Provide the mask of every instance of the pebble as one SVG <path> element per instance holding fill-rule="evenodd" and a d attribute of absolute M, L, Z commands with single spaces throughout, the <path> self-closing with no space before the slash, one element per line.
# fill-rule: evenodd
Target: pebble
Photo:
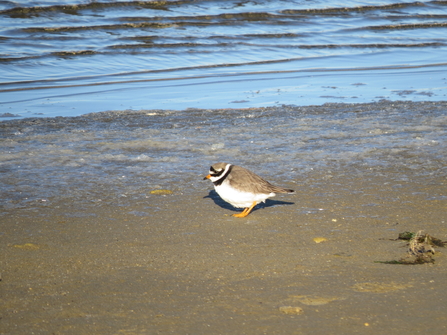
<path fill-rule="evenodd" d="M 281 306 L 279 309 L 282 313 L 290 315 L 298 315 L 303 313 L 304 312 L 302 308 L 298 307 L 288 306 Z"/>

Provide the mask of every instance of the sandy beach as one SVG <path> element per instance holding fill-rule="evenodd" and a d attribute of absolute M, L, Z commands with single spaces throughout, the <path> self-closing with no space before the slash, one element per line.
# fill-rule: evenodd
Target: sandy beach
<path fill-rule="evenodd" d="M 397 240 L 399 233 L 422 231 L 443 241 L 447 241 L 446 216 L 446 196 L 445 161 L 441 152 L 437 165 L 426 166 L 424 170 L 393 164 L 376 165 L 360 164 L 346 166 L 342 164 L 309 171 L 292 179 L 283 178 L 280 164 L 276 171 L 265 169 L 262 175 L 275 184 L 296 189 L 296 195 L 278 196 L 257 207 L 246 219 L 234 218 L 235 209 L 221 201 L 209 181 L 202 180 L 213 161 L 186 179 L 195 187 L 181 186 L 177 180 L 154 187 L 148 186 L 144 197 L 136 201 L 93 201 L 93 196 L 84 202 L 75 197 L 42 199 L 40 204 L 5 208 L 1 217 L 0 251 L 1 257 L 0 334 L 353 334 L 393 334 L 404 332 L 415 334 L 445 334 L 447 330 L 447 294 L 445 288 L 447 265 L 446 248 L 436 247 L 432 262 L 414 265 L 396 264 L 407 255 L 407 240 Z"/>
<path fill-rule="evenodd" d="M 76 208 L 76 204 L 60 204 L 54 208 L 44 208 L 31 215 L 14 214 L 2 219 L 2 334 L 89 334 L 144 334 L 165 333 L 188 334 L 307 334 L 314 332 L 329 334 L 388 334 L 402 332 L 443 334 L 447 326 L 445 283 L 447 264 L 444 250 L 437 250 L 434 264 L 410 265 L 385 264 L 375 262 L 397 260 L 406 255 L 405 241 L 394 241 L 400 232 L 421 230 L 445 240 L 445 201 L 428 200 L 427 195 L 445 193 L 445 178 L 394 184 L 385 176 L 399 171 L 380 171 L 379 177 L 367 171 L 368 178 L 338 178 L 337 173 L 319 189 L 301 186 L 296 195 L 270 201 L 243 220 L 231 216 L 232 210 L 222 203 L 212 191 L 209 196 L 205 182 L 203 193 L 155 195 L 149 200 L 157 204 L 159 211 L 149 216 L 138 216 L 146 210 L 140 206 Z M 299 307 L 303 314 L 286 314 L 279 309 L 284 306 Z M 315 208 L 307 212 L 303 208 Z"/>

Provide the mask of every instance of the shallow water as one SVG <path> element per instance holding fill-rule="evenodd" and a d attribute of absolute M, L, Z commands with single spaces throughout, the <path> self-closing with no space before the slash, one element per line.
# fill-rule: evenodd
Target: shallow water
<path fill-rule="evenodd" d="M 369 168 L 372 172 L 391 167 L 400 171 L 398 175 L 388 177 L 400 181 L 406 181 L 406 171 L 427 178 L 444 174 L 447 154 L 447 103 L 435 103 L 383 102 L 368 104 L 328 104 L 321 106 L 293 107 L 289 106 L 266 108 L 233 110 L 229 109 L 211 110 L 191 109 L 180 112 L 163 110 L 94 113 L 78 117 L 38 118 L 0 122 L 0 157 L 2 214 L 7 215 L 9 209 L 49 206 L 64 199 L 80 207 L 84 204 L 126 204 L 149 203 L 150 190 L 165 189 L 184 194 L 212 189 L 212 185 L 202 180 L 211 164 L 221 161 L 241 165 L 253 170 L 270 181 L 294 189 L 307 182 L 306 175 L 320 170 L 322 186 L 326 178 L 331 178 L 331 169 L 337 169 L 339 174 L 349 176 Z"/>
<path fill-rule="evenodd" d="M 76 1 L 0 1 L 0 112 L 2 120 L 35 116 L 71 116 L 107 110 L 142 109 L 184 109 L 189 107 L 208 108 L 277 106 L 282 104 L 307 105 L 331 102 L 368 102 L 381 100 L 438 101 L 447 99 L 446 33 L 447 23 L 446 1 L 384 1 L 380 2 L 296 1 L 186 1 L 104 1 L 98 2 Z"/>

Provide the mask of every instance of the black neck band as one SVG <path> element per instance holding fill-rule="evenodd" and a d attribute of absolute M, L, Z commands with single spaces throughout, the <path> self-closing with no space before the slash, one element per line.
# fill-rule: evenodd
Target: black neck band
<path fill-rule="evenodd" d="M 217 186 L 221 185 L 223 182 L 227 177 L 231 171 L 232 167 L 231 165 L 226 172 L 217 180 L 212 183 L 216 186 Z"/>

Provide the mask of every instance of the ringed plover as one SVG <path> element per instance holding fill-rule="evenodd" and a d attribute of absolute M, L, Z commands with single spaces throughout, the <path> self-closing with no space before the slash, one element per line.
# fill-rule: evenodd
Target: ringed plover
<path fill-rule="evenodd" d="M 223 200 L 238 208 L 244 208 L 243 212 L 236 214 L 232 215 L 240 218 L 246 217 L 258 203 L 263 202 L 268 198 L 272 197 L 279 193 L 293 194 L 294 190 L 278 187 L 271 184 L 252 172 L 242 167 L 226 163 L 218 163 L 211 166 L 208 175 L 203 179 L 209 179 L 213 182 L 215 190 Z"/>

